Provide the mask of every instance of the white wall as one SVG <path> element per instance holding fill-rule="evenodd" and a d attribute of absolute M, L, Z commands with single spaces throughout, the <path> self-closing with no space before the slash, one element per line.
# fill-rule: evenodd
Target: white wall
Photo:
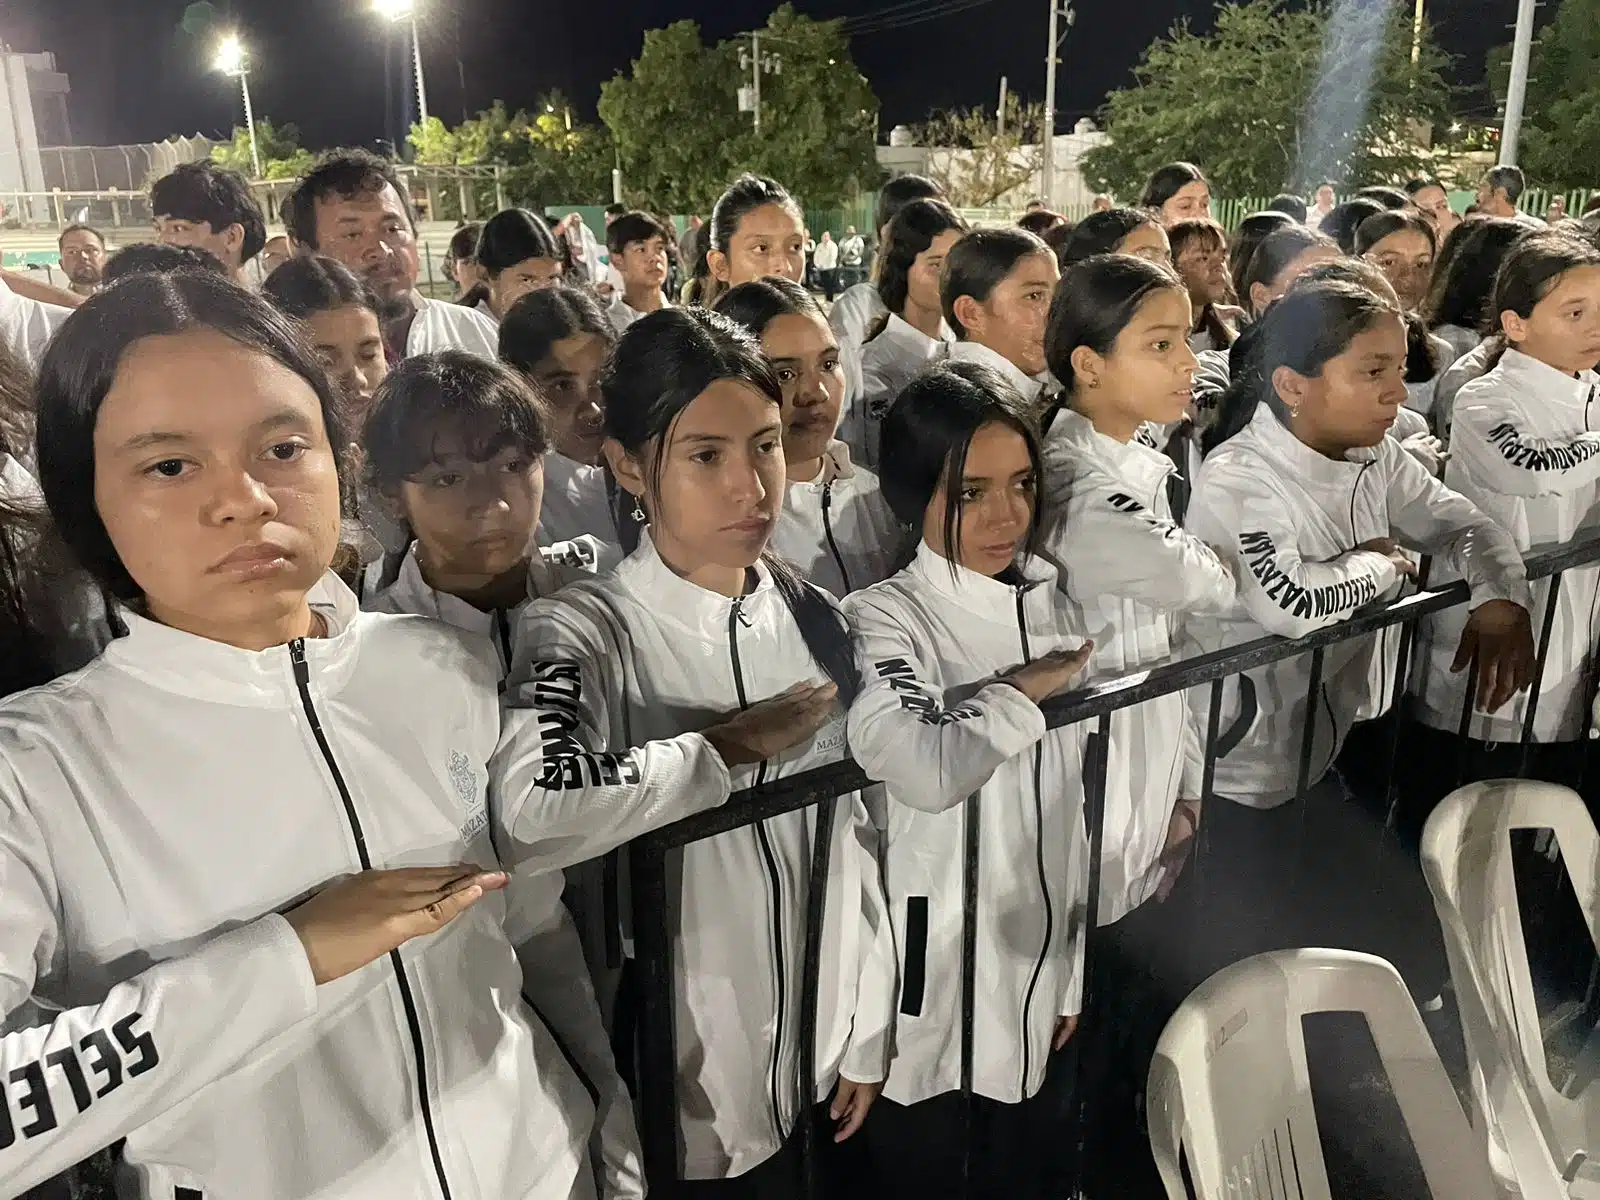
<path fill-rule="evenodd" d="M 29 84 L 28 67 L 31 56 L 0 50 L 0 192 L 43 191 L 45 187 Z M 34 220 L 43 219 L 48 205 L 43 199 L 31 201 Z"/>

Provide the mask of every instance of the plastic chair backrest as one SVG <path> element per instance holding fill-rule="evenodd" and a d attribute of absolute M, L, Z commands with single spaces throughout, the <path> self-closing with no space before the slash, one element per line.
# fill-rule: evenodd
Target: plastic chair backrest
<path fill-rule="evenodd" d="M 1553 829 L 1592 938 L 1596 936 L 1596 860 L 1600 839 L 1580 797 L 1568 788 L 1535 781 L 1504 780 L 1469 785 L 1444 798 L 1425 826 L 1422 849 L 1423 867 L 1441 924 L 1466 1038 L 1478 1121 L 1490 1124 L 1491 1158 L 1504 1156 L 1529 1197 L 1536 1193 L 1533 1177 L 1543 1175 L 1540 1154 L 1556 1174 L 1578 1154 L 1588 1152 L 1584 1102 L 1568 1099 L 1551 1085 L 1512 868 L 1509 833 L 1517 829 Z"/>
<path fill-rule="evenodd" d="M 1353 952 L 1312 949 L 1263 954 L 1220 971 L 1186 999 L 1161 1035 L 1148 1079 L 1148 1119 L 1152 1151 L 1169 1198 L 1187 1200 L 1179 1164 L 1179 1149 L 1185 1151 L 1198 1200 L 1330 1200 L 1330 1190 L 1311 1095 L 1301 1017 L 1317 1012 L 1356 1012 L 1364 1014 L 1431 1192 L 1437 1200 L 1484 1200 L 1497 1194 L 1485 1161 L 1471 1151 L 1471 1131 L 1427 1033 L 1398 973 L 1383 959 Z"/>

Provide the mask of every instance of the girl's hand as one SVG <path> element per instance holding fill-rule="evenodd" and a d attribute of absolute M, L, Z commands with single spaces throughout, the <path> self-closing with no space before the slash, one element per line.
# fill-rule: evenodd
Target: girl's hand
<path fill-rule="evenodd" d="M 833 683 L 818 686 L 798 684 L 779 696 L 756 704 L 704 731 L 704 735 L 728 767 L 759 763 L 812 738 L 836 708 L 837 688 Z"/>
<path fill-rule="evenodd" d="M 1417 563 L 1391 538 L 1384 537 L 1372 539 L 1359 545 L 1356 549 L 1380 554 L 1389 558 L 1399 576 L 1415 578 L 1418 573 Z"/>
<path fill-rule="evenodd" d="M 1491 713 L 1501 709 L 1515 694 L 1529 687 L 1536 655 L 1528 610 L 1511 601 L 1502 599 L 1489 601 L 1473 610 L 1463 631 L 1451 669 L 1454 674 L 1465 670 L 1476 655 L 1479 669 L 1476 703 L 1480 710 Z"/>
<path fill-rule="evenodd" d="M 1001 681 L 1014 686 L 1036 704 L 1066 689 L 1081 673 L 1092 655 L 1094 643 L 1086 640 L 1079 648 L 1070 651 L 1060 650 L 1052 652 L 1001 677 Z"/>
<path fill-rule="evenodd" d="M 1165 871 L 1154 895 L 1158 902 L 1163 902 L 1169 897 L 1193 850 L 1200 820 L 1201 804 L 1199 800 L 1178 799 L 1171 817 L 1166 841 L 1159 862 Z"/>
<path fill-rule="evenodd" d="M 1059 1017 L 1056 1029 L 1052 1039 L 1052 1051 L 1061 1051 L 1075 1033 L 1079 1024 L 1079 1015 Z"/>
<path fill-rule="evenodd" d="M 500 872 L 485 872 L 467 863 L 444 867 L 365 871 L 336 881 L 284 915 L 301 939 L 317 985 L 327 983 L 352 973 L 414 938 L 438 931 L 491 891 L 506 887 L 507 876 Z"/>
<path fill-rule="evenodd" d="M 855 1134 L 861 1127 L 872 1105 L 882 1090 L 883 1082 L 863 1083 L 850 1080 L 841 1075 L 829 1111 L 830 1117 L 839 1123 L 834 1138 L 835 1143 L 841 1143 Z"/>

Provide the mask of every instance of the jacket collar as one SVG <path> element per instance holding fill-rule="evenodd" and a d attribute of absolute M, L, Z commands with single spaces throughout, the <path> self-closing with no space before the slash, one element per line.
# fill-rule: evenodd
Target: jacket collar
<path fill-rule="evenodd" d="M 299 703 L 287 644 L 258 652 L 245 650 L 172 628 L 123 608 L 119 612 L 129 632 L 111 643 L 103 653 L 107 665 L 161 690 L 197 699 L 253 707 L 281 707 Z M 339 690 L 356 665 L 361 634 L 370 617 L 361 613 L 354 593 L 331 571 L 318 582 L 307 597 L 312 607 L 327 622 L 327 636 L 304 640 L 313 689 L 327 695 Z"/>
<path fill-rule="evenodd" d="M 425 580 L 418 558 L 418 543 L 413 541 L 402 563 L 393 586 L 394 592 L 406 598 L 405 611 L 436 618 L 465 631 L 493 634 L 493 611 L 486 612 L 458 597 L 435 589 Z M 528 564 L 526 600 L 510 611 L 517 612 L 529 601 L 551 595 L 572 578 L 594 573 L 595 553 L 591 538 L 580 541 L 563 541 L 544 547 L 532 546 Z"/>
<path fill-rule="evenodd" d="M 1580 413 L 1591 398 L 1591 393 L 1600 383 L 1600 377 L 1592 370 L 1586 370 L 1574 377 L 1520 351 L 1507 348 L 1496 368 L 1511 387 L 1510 391 L 1524 407 L 1536 406 L 1547 412 L 1553 408 Z"/>
<path fill-rule="evenodd" d="M 827 447 L 822 457 L 822 467 L 815 479 L 790 483 L 788 487 L 791 494 L 797 489 L 808 489 L 818 491 L 838 481 L 855 479 L 859 472 L 853 463 L 848 445 L 842 441 L 835 439 Z"/>
<path fill-rule="evenodd" d="M 1071 456 L 1081 456 L 1120 480 L 1139 485 L 1141 490 L 1158 488 L 1168 477 L 1176 472 L 1176 467 L 1165 454 L 1135 438 L 1125 443 L 1099 432 L 1088 418 L 1063 404 L 1058 411 L 1046 435 L 1044 450 L 1047 457 L 1056 458 L 1064 449 Z"/>
<path fill-rule="evenodd" d="M 1350 450 L 1343 460 L 1330 459 L 1307 446 L 1293 435 L 1266 403 L 1259 405 L 1243 435 L 1255 443 L 1268 458 L 1282 468 L 1288 476 L 1316 485 L 1348 486 L 1354 477 L 1378 458 L 1378 447 L 1364 447 Z"/>
<path fill-rule="evenodd" d="M 967 611 L 990 619 L 1014 621 L 1019 587 L 978 573 L 950 561 L 921 541 L 906 570 L 918 583 Z M 1055 568 L 1040 558 L 1025 556 L 1017 560 L 1018 571 L 1024 581 L 1021 588 L 1029 608 L 1035 603 L 1048 604 L 1058 575 Z"/>
<path fill-rule="evenodd" d="M 896 313 L 889 313 L 884 328 L 874 340 L 883 342 L 885 350 L 892 352 L 895 357 L 920 358 L 932 357 L 943 343 L 949 343 L 953 338 L 953 334 L 941 318 L 939 336 L 931 339 Z"/>
<path fill-rule="evenodd" d="M 1009 381 L 1028 402 L 1034 402 L 1044 389 L 1048 376 L 1029 376 L 1010 360 L 989 347 L 969 340 L 960 340 L 949 344 L 949 360 L 954 361 L 963 361 L 979 363 L 997 371 Z"/>
<path fill-rule="evenodd" d="M 756 585 L 736 600 L 700 587 L 679 576 L 661 559 L 647 530 L 642 531 L 638 548 L 615 569 L 616 582 L 655 618 L 699 638 L 721 644 L 727 641 L 730 622 L 737 619 L 746 629 L 778 620 L 784 605 L 765 563 L 756 563 Z"/>

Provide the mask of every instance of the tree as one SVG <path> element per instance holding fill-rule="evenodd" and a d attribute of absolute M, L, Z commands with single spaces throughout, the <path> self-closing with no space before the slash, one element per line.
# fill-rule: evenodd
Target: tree
<path fill-rule="evenodd" d="M 1213 33 L 1200 37 L 1183 21 L 1148 47 L 1135 70 L 1135 85 L 1112 92 L 1100 120 L 1110 139 L 1085 156 L 1084 172 L 1094 183 L 1125 196 L 1138 194 L 1150 172 L 1167 161 L 1188 160 L 1203 164 L 1220 193 L 1263 197 L 1288 186 L 1308 190 L 1329 179 L 1362 184 L 1399 181 L 1427 166 L 1418 131 L 1444 115 L 1448 92 L 1441 76 L 1449 61 L 1425 30 L 1418 63 L 1411 63 L 1411 7 L 1382 0 L 1353 0 L 1332 10 L 1317 2 L 1304 9 L 1290 9 L 1283 0 L 1243 0 L 1221 6 Z"/>
<path fill-rule="evenodd" d="M 959 208 L 980 208 L 989 206 L 1004 195 L 1038 177 L 1042 162 L 1041 133 L 1045 119 L 1042 104 L 1024 105 L 1014 93 L 1008 96 L 1004 133 L 999 132 L 993 112 L 980 108 L 937 112 L 918 129 L 919 141 L 931 150 L 927 172 L 940 185 L 951 204 Z"/>
<path fill-rule="evenodd" d="M 1540 33 L 1531 57 L 1519 162 L 1536 185 L 1556 187 L 1593 187 L 1600 183 L 1600 89 L 1595 80 L 1595 64 L 1600 61 L 1600 0 L 1563 0 L 1554 20 Z M 1500 47 L 1490 53 L 1490 78 L 1495 97 L 1503 105 L 1508 82 L 1510 47 Z"/>
<path fill-rule="evenodd" d="M 874 148 L 877 100 L 854 64 L 839 22 L 808 19 L 787 3 L 772 13 L 762 34 L 761 51 L 779 58 L 782 72 L 762 75 L 762 133 L 755 133 L 751 114 L 738 112 L 738 91 L 749 79 L 749 68 L 741 68 L 739 40 L 706 46 L 696 23 L 684 20 L 647 33 L 630 75 L 620 75 L 603 85 L 599 111 L 613 137 L 630 198 L 668 212 L 707 212 L 732 178 L 744 169 L 777 177 L 805 203 L 822 207 L 840 204 L 861 187 L 875 187 L 879 177 Z"/>
<path fill-rule="evenodd" d="M 267 118 L 256 121 L 256 141 L 260 156 L 263 179 L 294 179 L 308 171 L 315 157 L 311 152 L 301 147 L 299 129 L 291 122 L 277 127 Z M 249 178 L 255 177 L 249 130 L 245 127 L 235 127 L 230 143 L 213 147 L 212 159 L 220 164 L 237 170 Z"/>

